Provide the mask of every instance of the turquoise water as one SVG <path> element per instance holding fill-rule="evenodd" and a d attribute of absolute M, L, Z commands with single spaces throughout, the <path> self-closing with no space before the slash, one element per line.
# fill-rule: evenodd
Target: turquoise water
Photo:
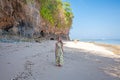
<path fill-rule="evenodd" d="M 80 41 L 89 42 L 95 42 L 104 43 L 111 44 L 115 44 L 120 45 L 120 39 L 80 39 Z"/>
<path fill-rule="evenodd" d="M 87 42 L 97 42 L 101 43 L 114 44 L 120 45 L 120 39 L 79 39 L 80 41 Z M 19 40 L 12 40 L 4 39 L 0 39 L 0 43 L 1 42 L 9 43 L 20 42 Z"/>

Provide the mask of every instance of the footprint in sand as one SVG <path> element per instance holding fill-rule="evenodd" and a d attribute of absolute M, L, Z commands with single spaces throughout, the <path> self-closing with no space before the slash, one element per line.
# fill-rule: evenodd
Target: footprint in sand
<path fill-rule="evenodd" d="M 120 66 L 116 65 L 115 66 L 111 66 L 104 68 L 101 69 L 107 74 L 115 77 L 116 77 L 120 78 Z"/>
<path fill-rule="evenodd" d="M 10 80 L 29 80 L 30 79 L 35 80 L 35 79 L 32 73 L 32 65 L 34 65 L 34 63 L 28 60 L 27 60 L 24 65 L 25 70 L 23 71 L 25 72 L 19 72 L 19 74 L 14 78 Z"/>

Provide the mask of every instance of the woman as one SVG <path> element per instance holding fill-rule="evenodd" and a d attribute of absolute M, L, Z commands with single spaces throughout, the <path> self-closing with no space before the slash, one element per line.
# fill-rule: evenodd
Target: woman
<path fill-rule="evenodd" d="M 63 65 L 63 43 L 60 37 L 58 37 L 57 40 L 55 48 L 55 54 L 56 66 L 60 66 L 59 67 Z"/>

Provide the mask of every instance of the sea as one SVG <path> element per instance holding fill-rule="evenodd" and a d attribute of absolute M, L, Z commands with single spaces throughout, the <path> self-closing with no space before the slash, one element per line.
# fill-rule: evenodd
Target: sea
<path fill-rule="evenodd" d="M 80 41 L 87 42 L 93 42 L 102 43 L 109 44 L 120 45 L 120 39 L 79 39 Z M 22 42 L 19 40 L 14 40 L 10 39 L 12 40 L 4 39 L 0 39 L 0 42 L 11 43 Z"/>
<path fill-rule="evenodd" d="M 87 42 L 95 42 L 102 43 L 111 44 L 120 45 L 120 39 L 79 39 L 80 41 Z"/>

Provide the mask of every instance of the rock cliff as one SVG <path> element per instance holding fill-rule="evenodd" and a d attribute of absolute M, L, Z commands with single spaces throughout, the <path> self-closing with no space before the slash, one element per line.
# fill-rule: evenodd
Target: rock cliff
<path fill-rule="evenodd" d="M 0 37 L 11 36 L 12 38 L 18 36 L 16 37 L 35 38 L 33 39 L 37 38 L 54 39 L 59 35 L 64 39 L 69 39 L 69 32 L 70 28 L 59 28 L 49 25 L 49 23 L 42 18 L 40 12 L 40 1 L 38 0 L 0 0 Z"/>

